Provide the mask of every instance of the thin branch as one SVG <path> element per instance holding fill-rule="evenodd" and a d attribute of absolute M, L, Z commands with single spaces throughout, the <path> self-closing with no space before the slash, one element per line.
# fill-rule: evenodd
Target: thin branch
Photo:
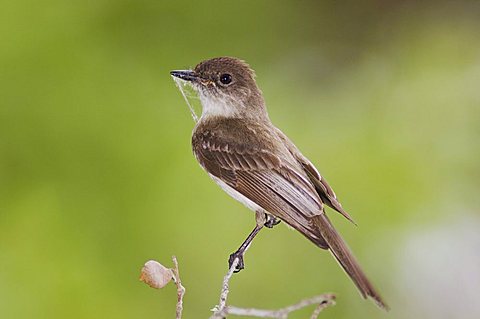
<path fill-rule="evenodd" d="M 334 294 L 323 294 L 317 296 L 306 299 L 304 299 L 297 303 L 293 305 L 284 308 L 279 311 L 282 313 L 288 314 L 289 313 L 303 308 L 314 304 L 322 305 L 321 310 L 320 308 L 319 312 L 325 308 L 336 303 L 334 301 L 336 297 Z M 318 308 L 318 306 L 316 310 L 317 312 Z"/>
<path fill-rule="evenodd" d="M 321 311 L 328 306 L 333 306 L 335 303 L 335 294 L 324 294 L 302 300 L 295 304 L 276 310 L 272 310 L 249 308 L 241 308 L 233 306 L 227 306 L 227 301 L 229 290 L 229 282 L 240 259 L 236 258 L 233 262 L 231 267 L 223 280 L 219 303 L 213 310 L 214 312 L 210 319 L 221 319 L 226 318 L 227 315 L 248 316 L 252 316 L 262 318 L 271 318 L 286 319 L 291 312 L 304 308 L 311 305 L 318 304 L 318 305 L 312 314 L 311 319 L 317 319 Z"/>
<path fill-rule="evenodd" d="M 218 305 L 212 309 L 213 313 L 210 319 L 225 319 L 227 315 L 246 316 L 251 316 L 261 318 L 266 318 L 287 319 L 290 313 L 312 305 L 317 305 L 317 306 L 309 319 L 317 319 L 322 310 L 329 306 L 335 305 L 335 295 L 331 294 L 324 294 L 301 300 L 297 303 L 286 307 L 274 310 L 247 308 L 243 308 L 232 306 L 227 306 L 227 302 L 229 291 L 229 282 L 239 262 L 239 258 L 235 258 L 228 272 L 224 277 L 222 284 L 222 288 Z M 183 305 L 183 301 L 185 290 L 180 278 L 178 261 L 174 255 L 172 257 L 174 268 L 170 269 L 153 260 L 148 261 L 142 269 L 140 280 L 143 281 L 153 288 L 162 288 L 173 280 L 177 288 L 177 296 L 176 319 L 182 319 Z"/>
<path fill-rule="evenodd" d="M 215 318 L 223 318 L 228 315 L 247 316 L 251 316 L 261 318 L 271 318 L 284 319 L 288 318 L 290 313 L 315 304 L 318 304 L 310 318 L 313 319 L 317 319 L 321 311 L 327 307 L 335 305 L 335 296 L 332 294 L 323 294 L 310 298 L 302 300 L 296 304 L 283 308 L 275 310 L 271 310 L 250 308 L 241 308 L 233 306 L 229 306 L 225 308 L 220 317 L 212 317 Z"/>
<path fill-rule="evenodd" d="M 177 260 L 175 256 L 171 256 L 174 264 L 174 269 L 172 269 L 173 273 L 173 279 L 177 287 L 177 298 L 176 315 L 176 319 L 180 319 L 182 318 L 183 306 L 183 298 L 185 293 L 185 289 L 181 282 L 179 271 L 178 261 Z"/>
<path fill-rule="evenodd" d="M 317 319 L 323 309 L 327 308 L 328 306 L 332 306 L 335 304 L 335 300 L 334 302 L 335 297 L 334 295 L 330 295 L 331 299 L 327 300 L 324 302 L 319 303 L 318 305 L 312 314 L 310 319 Z"/>
<path fill-rule="evenodd" d="M 239 262 L 239 258 L 235 258 L 229 270 L 225 276 L 223 280 L 221 293 L 220 296 L 219 304 L 213 309 L 214 313 L 210 318 L 211 319 L 224 318 L 226 314 L 223 313 L 226 309 L 226 304 L 228 296 L 229 290 L 229 282 Z"/>

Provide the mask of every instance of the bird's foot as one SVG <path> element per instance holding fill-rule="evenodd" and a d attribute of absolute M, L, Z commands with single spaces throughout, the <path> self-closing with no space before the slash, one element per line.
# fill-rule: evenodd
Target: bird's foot
<path fill-rule="evenodd" d="M 244 267 L 243 252 L 236 251 L 238 252 L 232 253 L 229 257 L 228 263 L 229 265 L 229 269 L 231 269 L 233 264 L 236 258 L 237 259 L 238 257 L 238 262 L 234 270 L 234 273 L 237 273 L 241 271 Z"/>
<path fill-rule="evenodd" d="M 266 223 L 265 221 L 264 226 L 268 228 L 272 228 L 277 225 L 281 222 L 281 220 L 276 218 L 277 217 L 271 216 L 273 215 L 266 214 Z"/>

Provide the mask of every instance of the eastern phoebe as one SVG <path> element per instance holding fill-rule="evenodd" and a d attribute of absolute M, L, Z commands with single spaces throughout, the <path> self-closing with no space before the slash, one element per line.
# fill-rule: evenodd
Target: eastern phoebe
<path fill-rule="evenodd" d="M 229 57 L 218 57 L 201 62 L 192 70 L 171 71 L 171 75 L 190 83 L 198 93 L 202 106 L 202 114 L 193 131 L 192 142 L 193 151 L 197 160 L 215 182 L 226 192 L 256 213 L 256 226 L 238 250 L 229 256 L 230 267 L 236 258 L 240 259 L 236 271 L 244 269 L 243 254 L 257 233 L 265 226 L 270 228 L 282 221 L 297 230 L 317 246 L 330 251 L 355 284 L 364 298 L 371 297 L 381 307 L 387 309 L 387 306 L 365 275 L 344 241 L 335 229 L 326 214 L 324 206 L 325 204 L 352 221 L 351 217 L 342 207 L 332 189 L 310 161 L 304 156 L 285 134 L 273 125 L 269 118 L 261 91 L 257 86 L 254 72 L 244 61 Z"/>

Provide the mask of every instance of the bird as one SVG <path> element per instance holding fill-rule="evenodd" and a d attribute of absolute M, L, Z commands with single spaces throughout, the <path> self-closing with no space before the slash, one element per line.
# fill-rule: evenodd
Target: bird
<path fill-rule="evenodd" d="M 229 258 L 229 268 L 237 258 L 235 273 L 244 268 L 244 254 L 262 227 L 271 228 L 282 221 L 300 233 L 321 249 L 328 250 L 355 284 L 363 298 L 370 298 L 380 307 L 388 311 L 388 306 L 369 280 L 345 242 L 333 225 L 326 213 L 325 207 L 329 207 L 354 223 L 352 218 L 343 208 L 333 190 L 311 161 L 306 158 L 289 138 L 273 124 L 269 117 L 263 94 L 257 85 L 255 72 L 244 60 L 225 56 L 208 59 L 198 63 L 194 69 L 170 71 L 171 76 L 191 85 L 198 95 L 202 106 L 202 113 L 193 130 L 192 137 L 192 150 L 199 164 L 218 185 L 228 194 L 254 212 L 256 223 L 255 227 L 242 244 Z"/>

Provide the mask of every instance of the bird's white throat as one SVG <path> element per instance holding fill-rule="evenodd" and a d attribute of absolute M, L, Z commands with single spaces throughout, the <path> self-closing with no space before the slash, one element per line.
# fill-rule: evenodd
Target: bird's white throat
<path fill-rule="evenodd" d="M 239 108 L 244 107 L 237 101 L 235 101 L 230 97 L 226 95 L 222 94 L 215 96 L 211 94 L 204 92 L 203 93 L 201 89 L 198 93 L 202 106 L 202 113 L 201 117 L 205 118 L 213 116 L 216 117 L 235 117 L 238 113 Z"/>

